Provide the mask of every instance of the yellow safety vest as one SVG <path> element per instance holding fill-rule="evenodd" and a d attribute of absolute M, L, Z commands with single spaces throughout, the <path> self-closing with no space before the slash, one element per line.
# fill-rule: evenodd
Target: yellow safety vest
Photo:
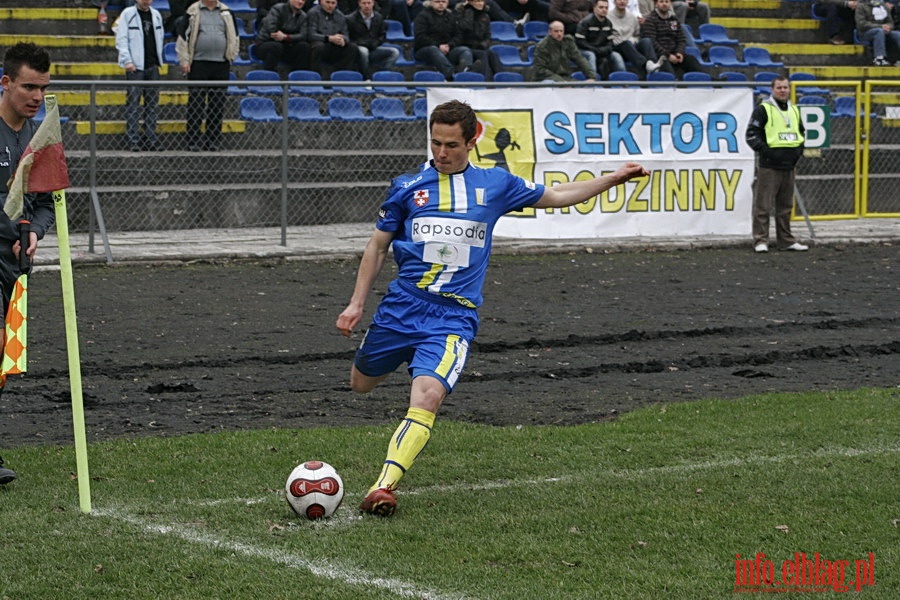
<path fill-rule="evenodd" d="M 768 101 L 763 101 L 763 106 L 767 114 L 767 123 L 765 127 L 767 145 L 772 148 L 799 147 L 804 141 L 804 137 L 800 131 L 800 113 L 796 105 L 789 104 L 787 110 L 783 111 L 775 105 Z"/>

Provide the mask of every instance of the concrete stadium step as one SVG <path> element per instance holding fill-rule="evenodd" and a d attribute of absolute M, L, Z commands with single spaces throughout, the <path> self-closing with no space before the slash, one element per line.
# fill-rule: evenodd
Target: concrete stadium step
<path fill-rule="evenodd" d="M 762 42 L 775 42 L 790 41 L 795 43 L 802 42 L 817 42 L 824 41 L 820 31 L 821 27 L 819 22 L 812 19 L 808 18 L 794 19 L 775 17 L 714 17 L 710 22 L 724 26 L 731 36 L 745 44 L 752 39 L 754 44 Z"/>

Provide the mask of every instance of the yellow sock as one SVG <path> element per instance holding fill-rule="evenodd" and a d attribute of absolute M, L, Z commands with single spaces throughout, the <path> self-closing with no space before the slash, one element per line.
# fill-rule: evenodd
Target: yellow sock
<path fill-rule="evenodd" d="M 410 408 L 405 418 L 395 432 L 390 442 L 385 462 L 377 482 L 368 491 L 380 488 L 395 489 L 405 473 L 410 467 L 429 441 L 435 418 L 435 414 L 423 409 Z"/>

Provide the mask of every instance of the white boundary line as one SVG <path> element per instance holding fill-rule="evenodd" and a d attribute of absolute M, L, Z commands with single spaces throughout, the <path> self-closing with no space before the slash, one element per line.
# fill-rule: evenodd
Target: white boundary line
<path fill-rule="evenodd" d="M 202 533 L 188 527 L 173 525 L 165 525 L 154 523 L 119 509 L 95 509 L 91 514 L 96 516 L 110 518 L 122 521 L 154 534 L 176 537 L 187 542 L 215 549 L 222 549 L 251 558 L 264 559 L 294 569 L 307 571 L 315 576 L 337 581 L 350 585 L 380 588 L 402 597 L 433 600 L 466 600 L 465 596 L 445 593 L 423 588 L 401 580 L 374 576 L 354 567 L 343 565 L 317 558 L 313 560 L 302 555 L 273 549 L 265 548 L 242 542 L 218 538 L 212 535 Z"/>
<path fill-rule="evenodd" d="M 401 580 L 378 577 L 354 567 L 318 559 L 313 560 L 302 555 L 257 546 L 242 542 L 223 539 L 182 526 L 157 524 L 122 510 L 114 509 L 95 509 L 91 515 L 116 519 L 158 535 L 172 535 L 190 543 L 221 549 L 253 558 L 260 558 L 295 569 L 307 571 L 313 575 L 353 585 L 381 588 L 399 596 L 432 600 L 465 600 L 465 596 L 425 589 Z M 900 447 L 845 448 L 822 449 L 812 453 L 746 457 L 688 463 L 638 469 L 610 469 L 593 471 L 584 474 L 634 478 L 665 473 L 677 473 L 730 467 L 771 464 L 813 458 L 852 457 L 900 452 Z M 444 493 L 511 488 L 524 485 L 547 484 L 576 479 L 573 475 L 533 480 L 500 480 L 474 484 L 453 484 L 409 489 L 404 494 Z M 214 506 L 225 503 L 260 504 L 280 495 L 275 494 L 264 497 L 189 501 L 184 503 L 202 506 Z"/>

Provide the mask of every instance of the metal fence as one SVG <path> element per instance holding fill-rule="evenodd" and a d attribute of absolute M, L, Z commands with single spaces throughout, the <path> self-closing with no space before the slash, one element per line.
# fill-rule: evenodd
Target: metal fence
<path fill-rule="evenodd" d="M 343 82 L 259 81 L 204 82 L 168 81 L 134 84 L 123 81 L 59 81 L 52 84 L 59 103 L 72 187 L 68 191 L 71 230 L 94 233 L 98 221 L 110 232 L 278 226 L 371 222 L 390 179 L 427 159 L 424 87 L 413 82 L 380 84 Z M 830 86 L 823 95 L 833 114 L 831 145 L 805 158 L 798 167 L 798 193 L 812 218 L 900 214 L 896 183 L 898 177 L 897 150 L 900 115 L 893 115 L 891 104 L 896 93 L 893 82 L 874 82 L 861 94 L 859 82 L 817 83 Z M 128 85 L 159 88 L 158 149 L 133 151 L 125 132 L 125 94 Z M 200 148 L 185 133 L 189 90 L 198 86 L 216 88 L 223 101 L 223 137 L 215 150 Z M 848 107 L 846 98 L 862 98 L 866 118 L 838 116 Z M 547 84 L 499 84 L 527 89 Z M 336 118 L 340 110 L 351 111 Z"/>

